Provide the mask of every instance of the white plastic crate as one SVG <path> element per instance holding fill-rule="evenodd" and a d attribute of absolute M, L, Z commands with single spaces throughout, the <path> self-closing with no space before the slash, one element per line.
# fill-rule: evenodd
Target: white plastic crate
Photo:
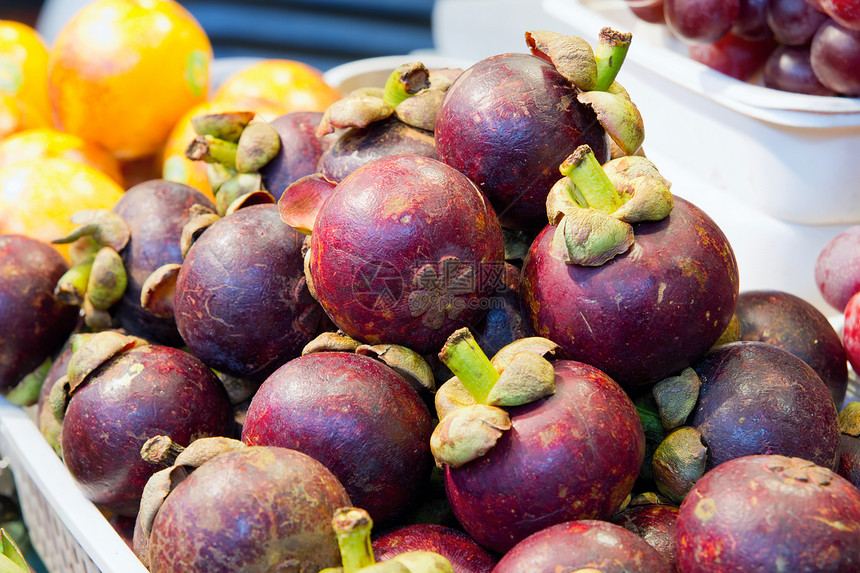
<path fill-rule="evenodd" d="M 45 565 L 51 573 L 148 573 L 146 569 L 111 526 L 103 515 L 82 493 L 58 457 L 48 445 L 32 420 L 25 411 L 0 397 L 0 456 L 8 461 L 13 474 L 23 517 L 33 545 Z"/>

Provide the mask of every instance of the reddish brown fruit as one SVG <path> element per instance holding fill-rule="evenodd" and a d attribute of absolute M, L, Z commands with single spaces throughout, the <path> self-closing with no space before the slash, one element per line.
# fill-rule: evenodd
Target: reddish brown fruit
<path fill-rule="evenodd" d="M 498 558 L 482 547 L 466 534 L 456 529 L 440 525 L 423 523 L 396 528 L 385 533 L 374 540 L 372 544 L 373 553 L 377 561 L 384 561 L 406 552 L 415 551 L 431 551 L 441 555 L 450 561 L 456 573 L 488 573 L 497 562 Z"/>
<path fill-rule="evenodd" d="M 674 533 L 679 509 L 675 506 L 663 504 L 648 504 L 629 507 L 612 518 L 611 522 L 621 526 L 639 536 L 658 551 L 670 565 L 674 567 L 675 559 Z"/>

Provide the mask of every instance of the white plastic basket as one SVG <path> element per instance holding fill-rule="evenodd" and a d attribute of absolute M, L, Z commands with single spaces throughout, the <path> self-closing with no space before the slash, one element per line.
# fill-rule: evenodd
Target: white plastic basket
<path fill-rule="evenodd" d="M 83 495 L 61 461 L 49 446 L 32 420 L 22 408 L 12 405 L 0 396 L 0 456 L 8 461 L 13 474 L 24 521 L 28 529 L 32 544 L 50 573 L 148 573 L 146 569 L 95 506 Z"/>

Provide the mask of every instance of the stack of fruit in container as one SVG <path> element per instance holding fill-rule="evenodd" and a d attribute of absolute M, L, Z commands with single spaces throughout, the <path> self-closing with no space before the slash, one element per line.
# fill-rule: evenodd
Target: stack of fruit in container
<path fill-rule="evenodd" d="M 833 325 L 812 304 L 779 290 L 744 292 L 732 247 L 718 226 L 646 158 L 645 118 L 616 79 L 632 37 L 606 28 L 595 39 L 526 30 L 522 52 L 496 55 L 462 69 L 429 69 L 416 60 L 393 69 L 385 84 L 341 94 L 300 62 L 267 61 L 234 75 L 210 95 L 208 38 L 188 13 L 172 1 L 98 0 L 74 17 L 48 50 L 35 39 L 6 51 L 29 53 L 20 77 L 44 84 L 41 104 L 18 85 L 8 90 L 9 110 L 34 109 L 43 123 L 32 126 L 20 113 L 0 139 L 0 385 L 7 399 L 35 409 L 35 421 L 87 498 L 100 508 L 147 568 L 158 571 L 641 571 L 858 571 L 860 564 L 860 411 L 847 397 L 850 357 Z M 834 249 L 820 261 L 823 290 L 839 279 L 841 296 L 859 284 L 849 273 L 859 254 Z M 846 344 L 859 332 L 848 305 Z"/>

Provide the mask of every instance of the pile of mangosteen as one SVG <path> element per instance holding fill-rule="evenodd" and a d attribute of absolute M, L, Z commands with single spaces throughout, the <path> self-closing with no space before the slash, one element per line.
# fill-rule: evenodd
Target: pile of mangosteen
<path fill-rule="evenodd" d="M 740 292 L 738 266 L 729 241 L 710 217 L 676 190 L 644 153 L 644 121 L 617 77 L 632 36 L 604 28 L 596 42 L 549 32 L 526 33 L 526 52 L 491 56 L 466 69 L 428 69 L 418 61 L 395 68 L 385 84 L 349 93 L 323 113 L 293 112 L 268 123 L 247 110 L 198 116 L 186 156 L 205 162 L 216 201 L 183 184 L 156 179 L 134 186 L 112 210 L 80 212 L 73 233 L 56 241 L 72 244 L 70 264 L 49 245 L 19 236 L 0 236 L 0 390 L 19 404 L 36 405 L 39 427 L 88 498 L 104 511 L 150 571 L 335 571 L 580 572 L 860 571 L 860 408 L 842 406 L 849 378 L 838 333 L 811 304 L 780 291 Z"/>

